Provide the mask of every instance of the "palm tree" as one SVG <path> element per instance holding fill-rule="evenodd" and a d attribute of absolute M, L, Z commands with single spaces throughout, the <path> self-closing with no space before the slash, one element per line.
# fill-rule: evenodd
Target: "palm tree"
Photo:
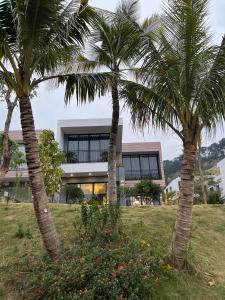
<path fill-rule="evenodd" d="M 62 78 L 64 74 L 57 71 L 65 62 L 68 63 L 74 55 L 84 43 L 84 39 L 89 32 L 90 22 L 96 15 L 93 9 L 84 1 L 73 0 L 68 2 L 61 0 L 30 0 L 26 1 L 22 0 L 4 0 L 0 2 L 0 69 L 8 86 L 14 91 L 18 99 L 20 111 L 23 136 L 25 147 L 34 207 L 38 225 L 40 230 L 45 247 L 52 259 L 58 259 L 61 255 L 59 241 L 51 214 L 48 208 L 48 200 L 46 195 L 40 161 L 37 138 L 36 138 L 34 122 L 30 97 L 32 90 L 42 82 L 54 78 Z M 74 78 L 79 78 L 79 83 L 81 86 L 88 76 L 84 74 L 73 74 Z M 105 84 L 105 78 L 98 76 L 98 84 Z M 91 83 L 96 82 L 94 75 Z"/>
<path fill-rule="evenodd" d="M 118 129 L 120 112 L 119 89 L 120 91 L 120 76 L 122 71 L 130 71 L 133 60 L 139 52 L 140 35 L 141 33 L 136 22 L 136 16 L 138 1 L 136 0 L 124 1 L 119 5 L 114 14 L 99 14 L 99 18 L 92 36 L 90 47 L 90 59 L 84 56 L 79 56 L 79 65 L 75 66 L 89 72 L 96 70 L 101 74 L 100 70 L 106 70 L 113 74 L 107 90 L 111 93 L 112 101 L 112 120 L 110 132 L 108 159 L 108 193 L 109 203 L 113 205 L 117 204 L 117 191 L 116 168 L 116 161 Z M 66 101 L 67 103 L 75 90 L 73 80 L 69 77 L 67 80 L 67 89 Z M 80 100 L 85 102 L 86 98 L 93 100 L 95 95 L 85 94 Z M 80 96 L 76 95 L 78 99 Z"/>
<path fill-rule="evenodd" d="M 143 64 L 142 69 L 137 71 L 138 79 L 136 83 L 126 81 L 123 94 L 127 98 L 127 102 L 131 109 L 132 118 L 135 125 L 142 127 L 149 124 L 166 129 L 170 128 L 177 134 L 182 141 L 183 145 L 180 198 L 176 222 L 172 239 L 170 255 L 165 260 L 179 270 L 185 266 L 191 225 L 194 188 L 194 172 L 196 161 L 196 154 L 198 145 L 203 129 L 211 133 L 216 129 L 218 122 L 223 122 L 225 115 L 225 39 L 224 37 L 220 46 L 214 46 L 210 44 L 210 37 L 207 26 L 208 0 L 171 0 L 164 10 L 164 14 L 162 18 L 162 27 L 156 34 L 153 41 L 147 34 L 143 49 Z"/>

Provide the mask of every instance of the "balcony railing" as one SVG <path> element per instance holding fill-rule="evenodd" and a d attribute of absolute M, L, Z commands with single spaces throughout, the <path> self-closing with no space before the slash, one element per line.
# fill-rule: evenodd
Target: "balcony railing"
<path fill-rule="evenodd" d="M 72 151 L 65 153 L 66 157 L 66 162 L 69 163 L 81 163 L 98 162 L 107 162 L 108 158 L 108 152 L 106 151 L 95 151 L 83 150 L 81 151 Z"/>
<path fill-rule="evenodd" d="M 133 180 L 150 179 L 158 180 L 160 179 L 159 170 L 157 169 L 152 169 L 149 171 L 150 170 L 144 171 L 145 170 L 140 171 L 136 170 L 130 171 L 126 171 L 125 169 L 125 180 Z"/>

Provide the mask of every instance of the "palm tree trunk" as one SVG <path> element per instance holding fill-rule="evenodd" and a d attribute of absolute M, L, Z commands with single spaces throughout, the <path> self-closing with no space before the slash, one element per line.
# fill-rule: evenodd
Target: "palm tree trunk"
<path fill-rule="evenodd" d="M 118 204 L 117 203 L 117 190 L 116 169 L 116 163 L 117 143 L 118 127 L 119 123 L 119 119 L 120 109 L 119 102 L 118 85 L 116 80 L 115 80 L 112 86 L 112 101 L 113 107 L 112 118 L 112 122 L 111 126 L 109 143 L 108 160 L 108 190 L 109 204 L 114 205 Z"/>
<path fill-rule="evenodd" d="M 196 159 L 196 146 L 188 144 L 184 144 L 184 150 L 182 162 L 181 175 L 181 181 L 180 198 L 175 227 L 172 240 L 171 251 L 170 255 L 166 258 L 166 262 L 170 264 L 176 268 L 180 270 L 185 266 L 186 261 L 189 238 L 192 218 L 192 213 L 194 190 L 194 174 Z"/>
<path fill-rule="evenodd" d="M 11 91 L 9 88 L 6 94 L 7 111 L 7 115 L 4 128 L 2 144 L 2 163 L 0 169 L 0 187 L 2 183 L 2 182 L 6 175 L 9 169 L 10 165 L 10 159 L 11 159 L 10 155 L 9 136 L 9 130 L 11 122 L 13 111 L 16 105 L 16 99 L 14 102 L 10 102 L 10 99 Z"/>
<path fill-rule="evenodd" d="M 28 167 L 31 189 L 33 197 L 33 203 L 36 217 L 37 221 L 42 237 L 44 245 L 51 258 L 54 260 L 61 258 L 61 250 L 59 241 L 52 217 L 50 211 L 48 207 L 48 199 L 45 190 L 43 178 L 40 161 L 38 143 L 36 136 L 35 130 L 32 110 L 31 103 L 29 97 L 21 97 L 19 102 L 22 128 L 23 134 L 23 138 L 25 146 L 26 156 Z"/>

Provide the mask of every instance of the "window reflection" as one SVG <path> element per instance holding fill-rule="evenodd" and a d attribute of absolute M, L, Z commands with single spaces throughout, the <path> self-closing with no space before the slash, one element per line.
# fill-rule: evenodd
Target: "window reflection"
<path fill-rule="evenodd" d="M 124 155 L 123 158 L 123 163 L 125 171 L 125 179 L 128 180 L 136 180 L 148 178 L 156 179 L 160 179 L 160 175 L 158 155 L 153 155 L 143 154 L 139 155 L 133 154 L 135 155 Z"/>
<path fill-rule="evenodd" d="M 106 162 L 108 157 L 109 134 L 95 134 L 91 135 L 65 135 L 65 149 L 68 163 L 97 162 Z"/>

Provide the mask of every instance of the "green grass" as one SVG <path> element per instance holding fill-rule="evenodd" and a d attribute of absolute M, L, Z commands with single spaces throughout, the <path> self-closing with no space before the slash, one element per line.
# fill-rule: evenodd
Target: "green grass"
<path fill-rule="evenodd" d="M 162 280 L 157 289 L 155 299 L 170 300 L 190 300 L 206 300 L 220 300 L 225 299 L 225 206 L 194 206 L 193 221 L 189 251 L 190 270 L 179 273 L 174 271 L 168 279 Z M 11 204 L 7 207 L 5 204 L 0 204 L 0 226 L 1 230 L 0 241 L 0 266 L 27 253 L 44 253 L 40 237 L 35 220 L 32 206 L 28 204 Z M 175 221 L 176 207 L 157 207 L 153 208 L 123 208 L 123 218 L 124 230 L 131 236 L 138 239 L 149 240 L 154 245 L 155 249 L 162 257 L 168 252 L 172 230 Z M 53 213 L 58 232 L 65 248 L 70 246 L 73 241 L 74 232 L 73 221 L 78 217 L 79 209 L 77 206 L 56 205 L 51 205 L 51 209 Z M 9 288 L 7 289 L 4 284 L 3 279 L 0 278 L 0 299 L 21 300 L 14 294 L 9 292 Z M 19 226 L 22 226 L 26 231 L 28 228 L 32 238 L 28 235 L 20 239 L 17 236 Z M 209 286 L 209 281 L 215 282 L 214 286 Z"/>

